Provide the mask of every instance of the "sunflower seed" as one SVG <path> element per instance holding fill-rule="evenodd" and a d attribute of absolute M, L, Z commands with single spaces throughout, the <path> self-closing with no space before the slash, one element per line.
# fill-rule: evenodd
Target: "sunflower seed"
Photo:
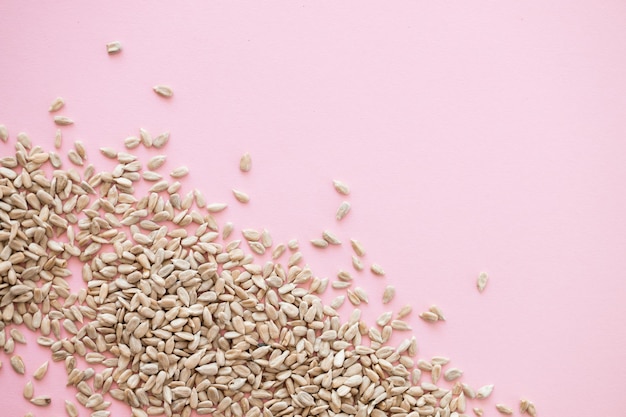
<path fill-rule="evenodd" d="M 379 264 L 373 263 L 370 268 L 372 272 L 376 275 L 380 276 L 384 276 L 385 274 L 385 272 L 382 267 Z"/>
<path fill-rule="evenodd" d="M 164 132 L 153 139 L 152 144 L 152 146 L 159 149 L 164 147 L 168 142 L 169 141 L 170 133 L 168 132 Z"/>
<path fill-rule="evenodd" d="M 251 168 L 251 163 L 252 163 L 250 154 L 248 153 L 244 153 L 246 154 L 243 154 L 240 160 L 239 167 L 242 172 L 249 172 Z"/>
<path fill-rule="evenodd" d="M 84 164 L 83 160 L 77 152 L 73 149 L 71 149 L 68 153 L 68 159 L 74 164 L 79 166 L 83 166 Z"/>
<path fill-rule="evenodd" d="M 0 140 L 3 142 L 7 142 L 9 135 L 8 130 L 5 125 L 0 124 Z"/>
<path fill-rule="evenodd" d="M 30 398 L 30 402 L 34 405 L 39 406 L 46 406 L 50 405 L 52 401 L 50 397 L 48 396 L 38 396 L 31 399 Z"/>
<path fill-rule="evenodd" d="M 395 330 L 403 331 L 410 330 L 411 330 L 411 327 L 405 322 L 401 320 L 392 320 L 391 325 L 391 327 Z"/>
<path fill-rule="evenodd" d="M 220 212 L 227 208 L 228 206 L 227 204 L 223 203 L 211 203 L 206 206 L 207 211 L 211 212 L 212 213 Z"/>
<path fill-rule="evenodd" d="M 16 328 L 14 328 L 10 330 L 10 334 L 14 341 L 19 343 L 22 344 L 26 344 L 26 340 L 22 333 Z"/>
<path fill-rule="evenodd" d="M 395 287 L 391 285 L 389 285 L 385 287 L 382 298 L 383 304 L 387 304 L 387 303 L 391 302 L 395 295 Z"/>
<path fill-rule="evenodd" d="M 325 248 L 328 246 L 328 242 L 326 240 L 322 239 L 313 239 L 309 242 L 315 247 L 321 248 Z"/>
<path fill-rule="evenodd" d="M 327 230 L 325 230 L 322 234 L 323 239 L 326 240 L 329 244 L 334 245 L 340 245 L 341 243 L 342 242 L 338 239 L 336 235 L 331 232 Z"/>
<path fill-rule="evenodd" d="M 67 117 L 63 116 L 54 116 L 54 123 L 58 125 L 63 126 L 71 125 L 75 122 L 73 120 Z"/>
<path fill-rule="evenodd" d="M 444 377 L 446 381 L 453 381 L 461 377 L 463 373 L 462 371 L 456 368 L 452 368 L 447 370 L 444 374 Z"/>
<path fill-rule="evenodd" d="M 121 52 L 122 46 L 121 48 L 121 43 L 118 41 L 114 41 L 106 44 L 107 53 L 110 54 L 115 54 Z"/>
<path fill-rule="evenodd" d="M 339 296 L 338 296 L 331 301 L 330 306 L 335 309 L 337 309 L 341 307 L 344 303 L 345 299 L 345 296 L 341 295 Z"/>
<path fill-rule="evenodd" d="M 407 316 L 408 315 L 412 312 L 412 308 L 411 306 L 407 304 L 400 308 L 400 309 L 397 314 L 397 318 L 400 319 Z"/>
<path fill-rule="evenodd" d="M 133 136 L 129 136 L 131 137 L 127 137 L 124 141 L 125 147 L 128 149 L 132 149 L 136 148 L 141 144 L 141 140 L 137 137 Z"/>
<path fill-rule="evenodd" d="M 48 361 L 46 361 L 35 371 L 33 375 L 36 380 L 41 380 L 46 375 L 48 368 Z"/>
<path fill-rule="evenodd" d="M 28 381 L 25 385 L 23 391 L 23 397 L 28 400 L 32 399 L 34 395 L 34 389 L 33 385 L 31 381 Z"/>
<path fill-rule="evenodd" d="M 354 290 L 354 294 L 362 301 L 366 303 L 368 303 L 368 296 L 366 292 L 363 288 L 359 287 L 355 287 Z"/>
<path fill-rule="evenodd" d="M 26 133 L 23 132 L 19 132 L 17 136 L 17 140 L 23 147 L 27 149 L 31 149 L 32 145 L 32 143 L 29 137 Z"/>
<path fill-rule="evenodd" d="M 69 417 L 78 417 L 79 413 L 77 408 L 75 404 L 68 400 L 65 400 L 65 409 L 68 416 Z"/>
<path fill-rule="evenodd" d="M 532 417 L 536 417 L 537 414 L 535 405 L 531 402 L 528 403 L 527 413 Z"/>
<path fill-rule="evenodd" d="M 149 160 L 147 164 L 148 169 L 153 170 L 155 170 L 159 168 L 164 164 L 166 160 L 166 156 L 164 155 L 156 155 Z"/>
<path fill-rule="evenodd" d="M 292 239 L 288 241 L 287 246 L 290 250 L 295 251 L 293 250 L 298 250 L 299 246 L 298 241 L 297 239 Z"/>
<path fill-rule="evenodd" d="M 10 358 L 10 362 L 15 372 L 19 374 L 24 375 L 25 371 L 25 367 L 24 363 L 22 359 L 19 355 L 15 355 Z"/>
<path fill-rule="evenodd" d="M 477 390 L 476 394 L 476 398 L 478 399 L 482 399 L 486 398 L 490 396 L 494 388 L 493 384 L 489 385 L 487 385 L 483 386 Z"/>
<path fill-rule="evenodd" d="M 173 92 L 171 88 L 169 86 L 163 85 L 157 85 L 153 87 L 154 92 L 160 96 L 167 98 L 169 98 L 173 96 Z"/>
<path fill-rule="evenodd" d="M 430 322 L 434 322 L 438 321 L 438 315 L 430 311 L 427 311 L 422 313 L 418 316 L 421 318 L 425 321 Z"/>
<path fill-rule="evenodd" d="M 174 169 L 170 174 L 171 177 L 176 178 L 181 178 L 185 176 L 189 173 L 189 171 L 188 167 L 184 166 L 180 166 L 180 167 Z"/>
<path fill-rule="evenodd" d="M 479 292 L 483 292 L 487 284 L 488 280 L 488 276 L 485 272 L 481 272 L 478 277 L 477 282 L 477 287 L 479 291 Z"/>
<path fill-rule="evenodd" d="M 48 111 L 51 112 L 55 112 L 61 109 L 65 104 L 63 98 L 59 97 L 57 97 L 51 104 Z"/>
<path fill-rule="evenodd" d="M 101 149 L 100 147 L 100 153 L 101 151 L 102 155 L 108 158 L 113 159 L 117 158 L 117 154 L 119 154 L 114 149 L 106 147 L 102 147 Z"/>
<path fill-rule="evenodd" d="M 473 411 L 476 416 L 481 417 L 483 416 L 483 409 L 481 408 L 473 408 Z"/>
<path fill-rule="evenodd" d="M 245 204 L 249 202 L 249 196 L 244 192 L 234 189 L 232 191 L 237 201 L 238 201 L 241 203 Z"/>
<path fill-rule="evenodd" d="M 380 327 L 384 327 L 385 326 L 391 321 L 393 313 L 390 310 L 389 312 L 385 312 L 380 315 L 377 319 L 376 322 Z"/>
<path fill-rule="evenodd" d="M 355 255 L 352 255 L 352 264 L 355 270 L 356 269 L 358 271 L 362 271 L 364 268 L 364 266 L 360 259 Z"/>
<path fill-rule="evenodd" d="M 509 415 L 513 414 L 513 410 L 509 407 L 503 404 L 496 404 L 496 409 L 502 414 Z"/>
<path fill-rule="evenodd" d="M 350 192 L 348 185 L 343 182 L 339 180 L 333 180 L 333 185 L 336 191 L 340 194 L 344 195 L 348 195 Z"/>
<path fill-rule="evenodd" d="M 346 201 L 345 201 L 343 202 L 342 202 L 338 209 L 336 213 L 336 219 L 340 221 L 341 220 L 347 215 L 351 208 L 351 204 Z"/>

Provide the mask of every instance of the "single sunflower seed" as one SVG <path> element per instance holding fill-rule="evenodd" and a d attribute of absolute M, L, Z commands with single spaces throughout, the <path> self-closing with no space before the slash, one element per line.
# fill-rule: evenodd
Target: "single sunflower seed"
<path fill-rule="evenodd" d="M 382 300 L 383 304 L 387 304 L 387 303 L 391 302 L 395 295 L 395 287 L 391 285 L 389 285 L 385 287 L 383 294 Z"/>
<path fill-rule="evenodd" d="M 153 87 L 154 92 L 158 95 L 167 98 L 169 98 L 173 96 L 173 91 L 169 86 L 163 85 L 157 85 Z"/>
<path fill-rule="evenodd" d="M 181 178 L 189 174 L 189 170 L 187 166 L 181 166 L 176 168 L 170 173 L 170 177 L 177 178 Z"/>
<path fill-rule="evenodd" d="M 9 135 L 7 127 L 4 125 L 0 124 L 0 140 L 3 142 L 7 142 Z"/>
<path fill-rule="evenodd" d="M 64 126 L 71 125 L 75 122 L 70 118 L 65 116 L 54 116 L 54 123 L 60 126 Z"/>
<path fill-rule="evenodd" d="M 337 210 L 336 215 L 336 219 L 339 221 L 343 219 L 348 213 L 350 211 L 351 207 L 350 203 L 346 201 L 342 202 Z"/>
<path fill-rule="evenodd" d="M 46 395 L 42 396 L 38 396 L 31 399 L 30 398 L 30 402 L 34 405 L 43 407 L 46 406 L 50 405 L 52 401 L 50 397 Z"/>
<path fill-rule="evenodd" d="M 121 43 L 118 41 L 114 41 L 106 44 L 106 48 L 108 55 L 120 53 L 122 49 Z"/>
<path fill-rule="evenodd" d="M 32 399 L 34 395 L 34 389 L 33 385 L 31 381 L 28 381 L 25 385 L 23 391 L 23 397 L 28 400 Z"/>
<path fill-rule="evenodd" d="M 481 291 L 481 294 L 484 290 L 487 284 L 488 280 L 488 276 L 485 272 L 481 272 L 478 277 L 477 280 L 477 287 L 480 293 Z"/>
<path fill-rule="evenodd" d="M 233 189 L 232 191 L 234 196 L 236 200 L 243 204 L 245 204 L 249 202 L 249 195 L 244 192 L 239 190 Z"/>
<path fill-rule="evenodd" d="M 513 414 L 513 410 L 510 407 L 503 404 L 496 404 L 496 408 L 499 413 L 506 415 L 511 415 Z"/>
<path fill-rule="evenodd" d="M 15 355 L 10 358 L 10 362 L 15 372 L 19 374 L 24 375 L 25 371 L 25 366 L 22 358 L 19 355 Z"/>
<path fill-rule="evenodd" d="M 239 167 L 242 172 L 249 172 L 251 168 L 252 161 L 251 159 L 251 155 L 248 153 L 244 153 L 240 159 Z"/>
<path fill-rule="evenodd" d="M 379 276 L 383 276 L 385 275 L 385 271 L 383 269 L 379 264 L 373 263 L 370 268 L 371 272 Z"/>
<path fill-rule="evenodd" d="M 51 104 L 48 111 L 51 112 L 55 112 L 61 109 L 65 104 L 64 99 L 61 97 L 57 97 Z"/>
<path fill-rule="evenodd" d="M 350 192 L 350 190 L 347 184 L 339 180 L 333 180 L 333 185 L 336 191 L 340 194 L 344 195 L 348 195 Z"/>
<path fill-rule="evenodd" d="M 46 375 L 48 368 L 48 361 L 46 361 L 35 371 L 33 375 L 36 380 L 41 380 Z"/>

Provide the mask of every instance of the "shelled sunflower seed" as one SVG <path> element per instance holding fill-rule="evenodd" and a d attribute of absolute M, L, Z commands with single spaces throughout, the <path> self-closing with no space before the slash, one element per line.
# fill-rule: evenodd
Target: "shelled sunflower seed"
<path fill-rule="evenodd" d="M 106 44 L 106 49 L 108 54 L 116 54 L 120 52 L 121 52 L 122 47 L 120 42 L 118 41 L 114 41 Z"/>
<path fill-rule="evenodd" d="M 348 195 L 350 192 L 349 186 L 345 183 L 339 180 L 333 180 L 333 185 L 336 191 L 340 194 L 344 195 Z"/>
<path fill-rule="evenodd" d="M 169 86 L 163 85 L 157 85 L 153 87 L 153 91 L 158 95 L 165 98 L 171 98 L 173 95 L 173 91 Z"/>
<path fill-rule="evenodd" d="M 239 190 L 233 189 L 232 191 L 234 196 L 236 200 L 243 204 L 247 204 L 248 203 L 250 199 L 247 193 L 244 192 Z"/>
<path fill-rule="evenodd" d="M 48 110 L 50 112 L 55 112 L 61 109 L 65 104 L 64 99 L 61 97 L 57 97 L 51 104 Z"/>
<path fill-rule="evenodd" d="M 75 122 L 70 118 L 65 116 L 54 116 L 54 123 L 60 126 L 64 126 L 71 125 Z"/>
<path fill-rule="evenodd" d="M 351 209 L 351 206 L 349 202 L 345 201 L 340 204 L 340 205 L 337 210 L 336 215 L 336 220 L 340 221 L 341 220 L 348 214 Z"/>
<path fill-rule="evenodd" d="M 466 392 L 459 383 L 452 390 L 439 385 L 442 363 L 411 359 L 417 354 L 417 340 L 407 337 L 397 348 L 388 344 L 394 331 L 410 331 L 408 323 L 387 312 L 376 321 L 379 328 L 367 326 L 356 307 L 343 323 L 336 312 L 347 297 L 355 306 L 368 302 L 368 294 L 358 286 L 325 305 L 316 294 L 324 293 L 329 281 L 315 276 L 303 263 L 296 239 L 287 244 L 293 252 L 286 264 L 277 262 L 288 246 L 279 243 L 272 252 L 273 261 L 260 262 L 237 241 L 226 242 L 234 227 L 227 222 L 222 229 L 210 213 L 223 210 L 227 205 L 200 204 L 197 192 L 179 195 L 181 183 L 156 182 L 145 196 L 134 190 L 142 182 L 138 157 L 105 147 L 101 152 L 119 164 L 110 172 L 78 167 L 67 171 L 43 169 L 52 161 L 38 146 L 28 152 L 23 143 L 16 149 L 15 166 L 0 169 L 0 289 L 3 348 L 10 353 L 14 348 L 15 332 L 4 332 L 6 324 L 23 322 L 28 329 L 40 333 L 37 343 L 50 349 L 52 360 L 65 363 L 68 384 L 77 390 L 76 401 L 90 409 L 92 417 L 108 417 L 109 397 L 129 404 L 133 416 L 209 414 L 254 417 L 277 415 L 345 415 L 382 417 L 402 413 L 407 416 L 448 415 L 465 410 Z M 269 231 L 243 233 L 252 251 L 266 259 L 273 244 Z M 81 262 L 84 288 L 75 294 L 66 280 L 71 274 L 67 264 L 73 259 Z M 353 277 L 343 270 L 331 286 L 344 289 L 352 285 Z M 45 407 L 53 400 L 46 395 L 29 398 L 32 404 Z M 24 362 L 15 354 L 10 363 L 17 373 L 25 373 Z M 422 369 L 436 374 L 432 382 L 420 382 Z M 72 417 L 78 414 L 73 402 L 65 401 L 66 411 Z M 154 143 L 144 129 L 140 139 L 147 148 Z M 366 253 L 354 239 L 351 246 L 359 257 Z M 34 373 L 36 379 L 44 378 L 47 362 Z M 157 169 L 166 161 L 162 157 L 148 169 Z M 83 357 L 88 367 L 79 366 L 77 357 Z M 482 388 L 475 395 L 490 395 Z M 12 169 L 20 165 L 20 175 Z"/>
<path fill-rule="evenodd" d="M 239 167 L 242 172 L 249 172 L 251 168 L 252 162 L 251 155 L 248 153 L 244 153 L 240 159 Z"/>

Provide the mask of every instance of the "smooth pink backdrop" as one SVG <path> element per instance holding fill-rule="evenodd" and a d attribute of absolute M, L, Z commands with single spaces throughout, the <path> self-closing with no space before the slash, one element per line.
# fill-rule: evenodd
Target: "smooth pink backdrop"
<path fill-rule="evenodd" d="M 484 416 L 498 415 L 493 406 L 497 401 L 515 406 L 522 395 L 535 401 L 540 416 L 606 416 L 622 414 L 626 401 L 622 392 L 626 369 L 626 190 L 626 3 L 622 1 L 526 1 L 262 2 L 121 2 L 0 2 L 0 123 L 8 126 L 12 139 L 1 155 L 10 153 L 17 132 L 26 131 L 35 142 L 50 148 L 56 127 L 46 109 L 58 94 L 68 102 L 62 112 L 77 122 L 65 130 L 65 151 L 76 138 L 87 144 L 92 163 L 105 167 L 96 150 L 104 145 L 122 148 L 122 141 L 143 126 L 155 134 L 171 130 L 167 170 L 184 163 L 192 169 L 185 191 L 197 186 L 214 202 L 228 202 L 231 206 L 217 217 L 239 227 L 268 227 L 277 242 L 298 237 L 306 260 L 319 275 L 333 277 L 339 269 L 350 269 L 350 245 L 319 252 L 306 243 L 328 227 L 345 241 L 356 236 L 367 246 L 366 263 L 379 262 L 387 272 L 386 280 L 358 273 L 358 284 L 369 289 L 372 300 L 364 311 L 369 320 L 384 310 L 377 295 L 388 282 L 398 289 L 394 308 L 410 302 L 417 313 L 435 302 L 445 311 L 448 321 L 431 327 L 414 314 L 409 318 L 420 345 L 420 356 L 448 355 L 470 385 L 496 384 Z M 20 416 L 34 408 L 20 398 L 27 377 L 17 377 L 8 366 L 8 357 L 0 352 L 0 402 L 5 416 Z M 37 394 L 53 394 L 52 411 L 32 410 L 39 415 L 63 414 L 62 398 L 71 398 L 61 364 L 54 364 L 47 380 L 35 383 Z M 340 225 L 333 218 L 341 199 L 330 186 L 334 177 L 350 183 L 353 210 Z M 49 354 L 31 343 L 15 350 L 28 359 L 30 373 Z M 157 82 L 172 85 L 176 96 L 167 102 L 150 91 Z M 247 150 L 253 157 L 253 170 L 246 176 L 237 171 L 238 157 Z M 484 269 L 492 277 L 483 295 L 475 291 L 475 277 Z M 240 188 L 252 195 L 249 206 L 238 205 L 229 189 Z M 119 39 L 125 48 L 120 56 L 107 56 L 104 44 Z M 113 415 L 128 414 L 118 405 Z M 71 279 L 80 287 L 80 274 Z"/>

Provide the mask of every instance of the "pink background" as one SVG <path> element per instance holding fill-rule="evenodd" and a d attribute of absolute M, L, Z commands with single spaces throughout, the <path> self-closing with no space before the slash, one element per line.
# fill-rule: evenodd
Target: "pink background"
<path fill-rule="evenodd" d="M 122 140 L 144 126 L 154 134 L 171 130 L 168 169 L 186 163 L 193 171 L 184 190 L 200 187 L 212 202 L 228 202 L 231 206 L 217 217 L 239 227 L 268 227 L 276 242 L 298 237 L 306 260 L 319 275 L 333 277 L 339 269 L 350 269 L 350 246 L 315 251 L 307 242 L 329 228 L 346 241 L 355 236 L 367 246 L 366 263 L 379 262 L 387 272 L 386 281 L 364 272 L 357 279 L 374 300 L 364 310 L 369 319 L 383 311 L 378 294 L 387 283 L 397 286 L 396 308 L 410 302 L 416 311 L 409 319 L 420 344 L 420 357 L 448 355 L 471 385 L 497 384 L 484 415 L 494 417 L 496 401 L 516 406 L 522 395 L 535 401 L 540 416 L 618 416 L 626 405 L 622 387 L 626 372 L 626 278 L 626 3 L 622 1 L 532 1 L 256 2 L 146 2 L 0 2 L 0 122 L 10 128 L 11 140 L 1 154 L 9 154 L 17 132 L 26 131 L 36 143 L 51 149 L 55 128 L 46 109 L 58 94 L 68 102 L 62 113 L 77 122 L 65 130 L 65 151 L 78 138 L 87 145 L 92 163 L 105 168 L 96 149 L 106 145 L 122 148 Z M 21 399 L 21 389 L 38 364 L 49 354 L 32 343 L 15 351 L 28 359 L 29 377 L 16 377 L 6 355 L 0 352 L 0 399 L 6 416 L 20 416 L 34 408 Z M 62 398 L 73 398 L 73 390 L 64 391 L 65 373 L 61 364 L 53 364 L 46 380 L 35 384 L 37 394 L 52 394 L 52 410 L 32 410 L 38 415 L 63 415 Z M 333 218 L 341 199 L 330 185 L 335 177 L 350 183 L 353 210 L 340 225 Z M 448 322 L 426 326 L 415 314 L 435 302 L 445 311 Z M 176 96 L 167 102 L 150 91 L 157 82 L 172 85 Z M 239 156 L 247 150 L 253 157 L 253 171 L 243 176 L 237 168 Z M 475 291 L 475 277 L 484 269 L 492 277 L 484 294 Z M 252 203 L 243 207 L 232 198 L 231 187 L 249 192 Z M 119 39 L 125 48 L 119 56 L 107 56 L 104 44 Z M 80 287 L 79 273 L 71 280 Z M 113 415 L 126 415 L 122 406 Z"/>

